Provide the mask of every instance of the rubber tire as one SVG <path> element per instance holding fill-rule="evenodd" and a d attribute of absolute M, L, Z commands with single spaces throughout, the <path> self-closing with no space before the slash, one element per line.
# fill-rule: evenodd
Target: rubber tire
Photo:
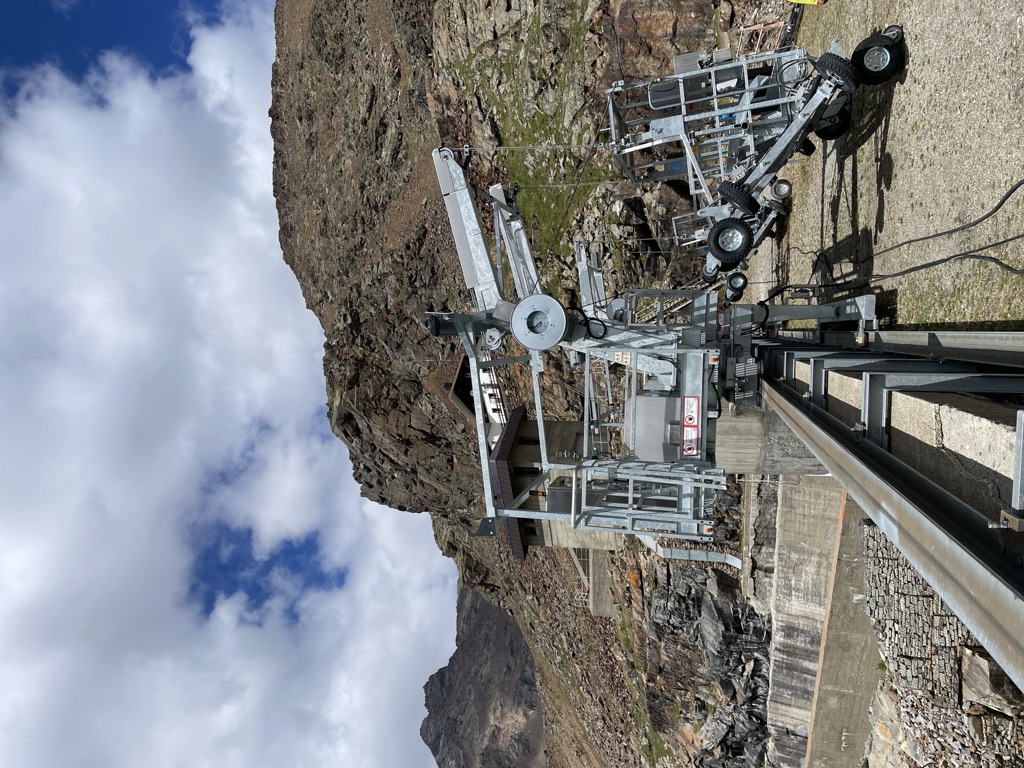
<path fill-rule="evenodd" d="M 748 216 L 756 216 L 761 207 L 757 199 L 741 186 L 725 179 L 718 186 L 718 193 L 722 200 L 732 205 Z"/>
<path fill-rule="evenodd" d="M 904 68 L 906 59 L 903 45 L 884 35 L 874 35 L 862 41 L 855 49 L 851 57 L 851 63 L 856 70 L 861 81 L 868 85 L 880 85 L 896 77 Z M 871 70 L 865 64 L 865 58 L 868 52 L 875 47 L 883 47 L 889 52 L 890 60 L 883 70 Z"/>
<path fill-rule="evenodd" d="M 837 114 L 838 122 L 827 126 L 823 128 L 814 130 L 815 135 L 819 138 L 825 141 L 835 141 L 848 133 L 852 124 L 852 110 L 848 106 L 843 108 Z"/>
<path fill-rule="evenodd" d="M 714 284 L 718 278 L 720 271 L 720 267 L 715 267 L 709 270 L 706 262 L 700 267 L 700 277 L 706 284 Z"/>
<path fill-rule="evenodd" d="M 745 290 L 749 282 L 747 276 L 741 272 L 736 272 L 729 275 L 726 279 L 726 284 L 728 288 L 741 293 Z"/>
<path fill-rule="evenodd" d="M 708 247 L 712 255 L 719 259 L 723 268 L 730 270 L 735 268 L 750 252 L 753 240 L 753 232 L 747 223 L 740 219 L 734 218 L 728 218 L 717 222 L 711 229 L 708 236 Z M 730 230 L 734 230 L 741 235 L 741 243 L 737 248 L 730 250 L 723 248 L 719 243 L 721 235 Z"/>
<path fill-rule="evenodd" d="M 741 272 L 734 272 L 727 276 L 725 283 L 725 299 L 729 302 L 737 302 L 742 300 L 745 289 L 748 284 L 748 280 L 745 274 Z"/>
<path fill-rule="evenodd" d="M 793 188 L 792 182 L 787 179 L 782 178 L 778 178 L 771 184 L 771 191 L 776 200 L 786 200 L 790 198 L 792 194 Z M 780 193 L 779 188 L 785 188 Z"/>
<path fill-rule="evenodd" d="M 826 52 L 820 55 L 814 63 L 815 69 L 823 75 L 835 74 L 849 89 L 855 89 L 860 83 L 857 71 L 851 61 L 830 52 Z"/>

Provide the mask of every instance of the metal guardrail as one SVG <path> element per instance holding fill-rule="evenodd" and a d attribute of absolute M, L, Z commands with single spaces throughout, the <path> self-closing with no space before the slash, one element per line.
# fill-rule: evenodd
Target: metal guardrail
<path fill-rule="evenodd" d="M 928 582 L 1019 687 L 1024 687 L 1024 571 L 1012 558 L 1002 552 L 986 517 L 874 444 L 866 440 L 782 384 L 764 380 L 765 399 Z"/>
<path fill-rule="evenodd" d="M 743 564 L 742 559 L 734 555 L 713 551 L 668 547 L 660 545 L 654 536 L 643 534 L 636 537 L 650 549 L 662 558 L 699 563 L 711 563 L 727 565 L 738 570 L 742 570 Z"/>

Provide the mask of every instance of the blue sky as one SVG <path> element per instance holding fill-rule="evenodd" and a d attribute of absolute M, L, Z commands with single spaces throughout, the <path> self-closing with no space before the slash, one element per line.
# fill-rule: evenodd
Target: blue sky
<path fill-rule="evenodd" d="M 454 650 L 455 568 L 436 550 L 428 516 L 394 512 L 361 500 L 345 447 L 327 430 L 321 333 L 278 249 L 267 112 L 273 47 L 272 4 L 264 0 L 238 0 L 197 12 L 169 4 L 77 1 L 58 8 L 44 2 L 20 3 L 5 17 L 0 126 L 0 425 L 0 764 L 40 767 L 201 766 L 432 766 L 418 735 L 424 681 Z"/>
<path fill-rule="evenodd" d="M 190 43 L 189 17 L 216 17 L 216 3 L 209 0 L 184 3 L 174 0 L 14 0 L 5 11 L 4 24 L 0 26 L 0 67 L 33 65 L 45 61 L 55 64 L 70 76 L 78 78 L 85 74 L 103 52 L 116 50 L 139 59 L 158 71 L 184 66 Z"/>

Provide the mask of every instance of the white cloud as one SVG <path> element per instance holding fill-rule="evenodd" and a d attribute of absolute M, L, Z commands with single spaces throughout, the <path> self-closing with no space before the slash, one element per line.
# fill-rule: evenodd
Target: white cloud
<path fill-rule="evenodd" d="M 5 234 L 0 282 L 0 663 L 0 764 L 34 766 L 401 766 L 433 764 L 418 737 L 424 679 L 450 654 L 454 641 L 454 567 L 435 550 L 427 518 L 384 510 L 359 500 L 343 446 L 323 431 L 322 333 L 278 251 L 267 112 L 273 47 L 271 5 L 233 4 L 215 26 L 195 27 L 188 71 L 156 79 L 136 62 L 107 53 L 83 83 L 72 82 L 51 67 L 33 70 L 0 112 L 0 227 Z M 221 599 L 207 620 L 187 598 L 193 558 L 188 531 L 210 518 L 252 529 L 256 554 L 265 558 L 287 540 L 318 533 L 324 567 L 348 569 L 344 587 L 298 592 L 296 580 L 279 572 L 275 596 L 258 608 L 239 594 Z M 299 621 L 287 620 L 293 598 Z"/>
<path fill-rule="evenodd" d="M 79 4 L 80 0 L 50 0 L 50 4 L 53 9 L 66 17 L 70 15 L 70 11 Z"/>

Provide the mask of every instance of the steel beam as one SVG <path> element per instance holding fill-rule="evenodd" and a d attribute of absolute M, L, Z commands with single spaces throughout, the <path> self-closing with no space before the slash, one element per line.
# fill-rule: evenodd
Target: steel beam
<path fill-rule="evenodd" d="M 1024 366 L 1024 332 L 980 331 L 876 331 L 867 334 L 867 346 L 873 350 L 942 357 L 976 362 Z M 822 335 L 822 343 L 846 346 L 853 344 L 853 333 L 826 333 Z"/>
<path fill-rule="evenodd" d="M 498 279 L 483 234 L 483 228 L 476 210 L 471 189 L 463 172 L 450 149 L 433 150 L 432 157 L 467 287 L 472 293 L 480 310 L 490 310 L 497 306 L 502 299 L 498 286 Z"/>
<path fill-rule="evenodd" d="M 1014 456 L 1012 493 L 1011 502 L 1013 512 L 1018 516 L 1024 514 L 1024 410 L 1018 410 L 1016 416 L 1015 449 Z"/>
<path fill-rule="evenodd" d="M 890 406 L 890 393 L 896 391 L 1005 394 L 1024 392 L 1024 376 L 997 374 L 981 374 L 969 372 L 944 371 L 937 373 L 921 371 L 887 372 L 862 372 L 862 399 L 861 420 L 865 426 L 866 437 L 888 450 L 888 429 Z"/>
<path fill-rule="evenodd" d="M 851 352 L 820 355 L 809 359 L 811 400 L 815 405 L 824 408 L 827 393 L 826 380 L 827 371 L 835 370 L 850 373 L 898 372 L 959 373 L 968 373 L 977 371 L 976 366 L 966 363 L 892 356 L 884 356 L 867 352 Z"/>
<path fill-rule="evenodd" d="M 879 382 L 882 387 L 891 391 L 960 392 L 995 394 L 1010 394 L 1024 392 L 1024 376 L 1011 374 L 988 374 L 945 372 L 938 373 L 922 372 L 887 372 L 883 373 L 863 373 L 864 378 Z"/>
<path fill-rule="evenodd" d="M 496 249 L 500 247 L 499 243 L 504 241 L 517 295 L 522 299 L 534 294 L 541 293 L 540 282 L 522 218 L 516 210 L 510 206 L 505 190 L 501 185 L 493 185 L 489 191 L 492 200 L 496 201 L 494 208 L 497 227 L 496 239 Z"/>
<path fill-rule="evenodd" d="M 1019 688 L 1024 686 L 1024 571 L 1000 548 L 997 536 L 984 516 L 889 454 L 860 437 L 820 409 L 802 403 L 802 398 L 780 384 L 764 381 L 765 398 L 821 462 L 826 467 L 993 656 Z"/>
<path fill-rule="evenodd" d="M 862 378 L 861 420 L 865 428 L 865 436 L 888 451 L 888 439 L 887 428 L 889 423 L 890 397 L 883 378 L 875 374 L 865 373 Z"/>

